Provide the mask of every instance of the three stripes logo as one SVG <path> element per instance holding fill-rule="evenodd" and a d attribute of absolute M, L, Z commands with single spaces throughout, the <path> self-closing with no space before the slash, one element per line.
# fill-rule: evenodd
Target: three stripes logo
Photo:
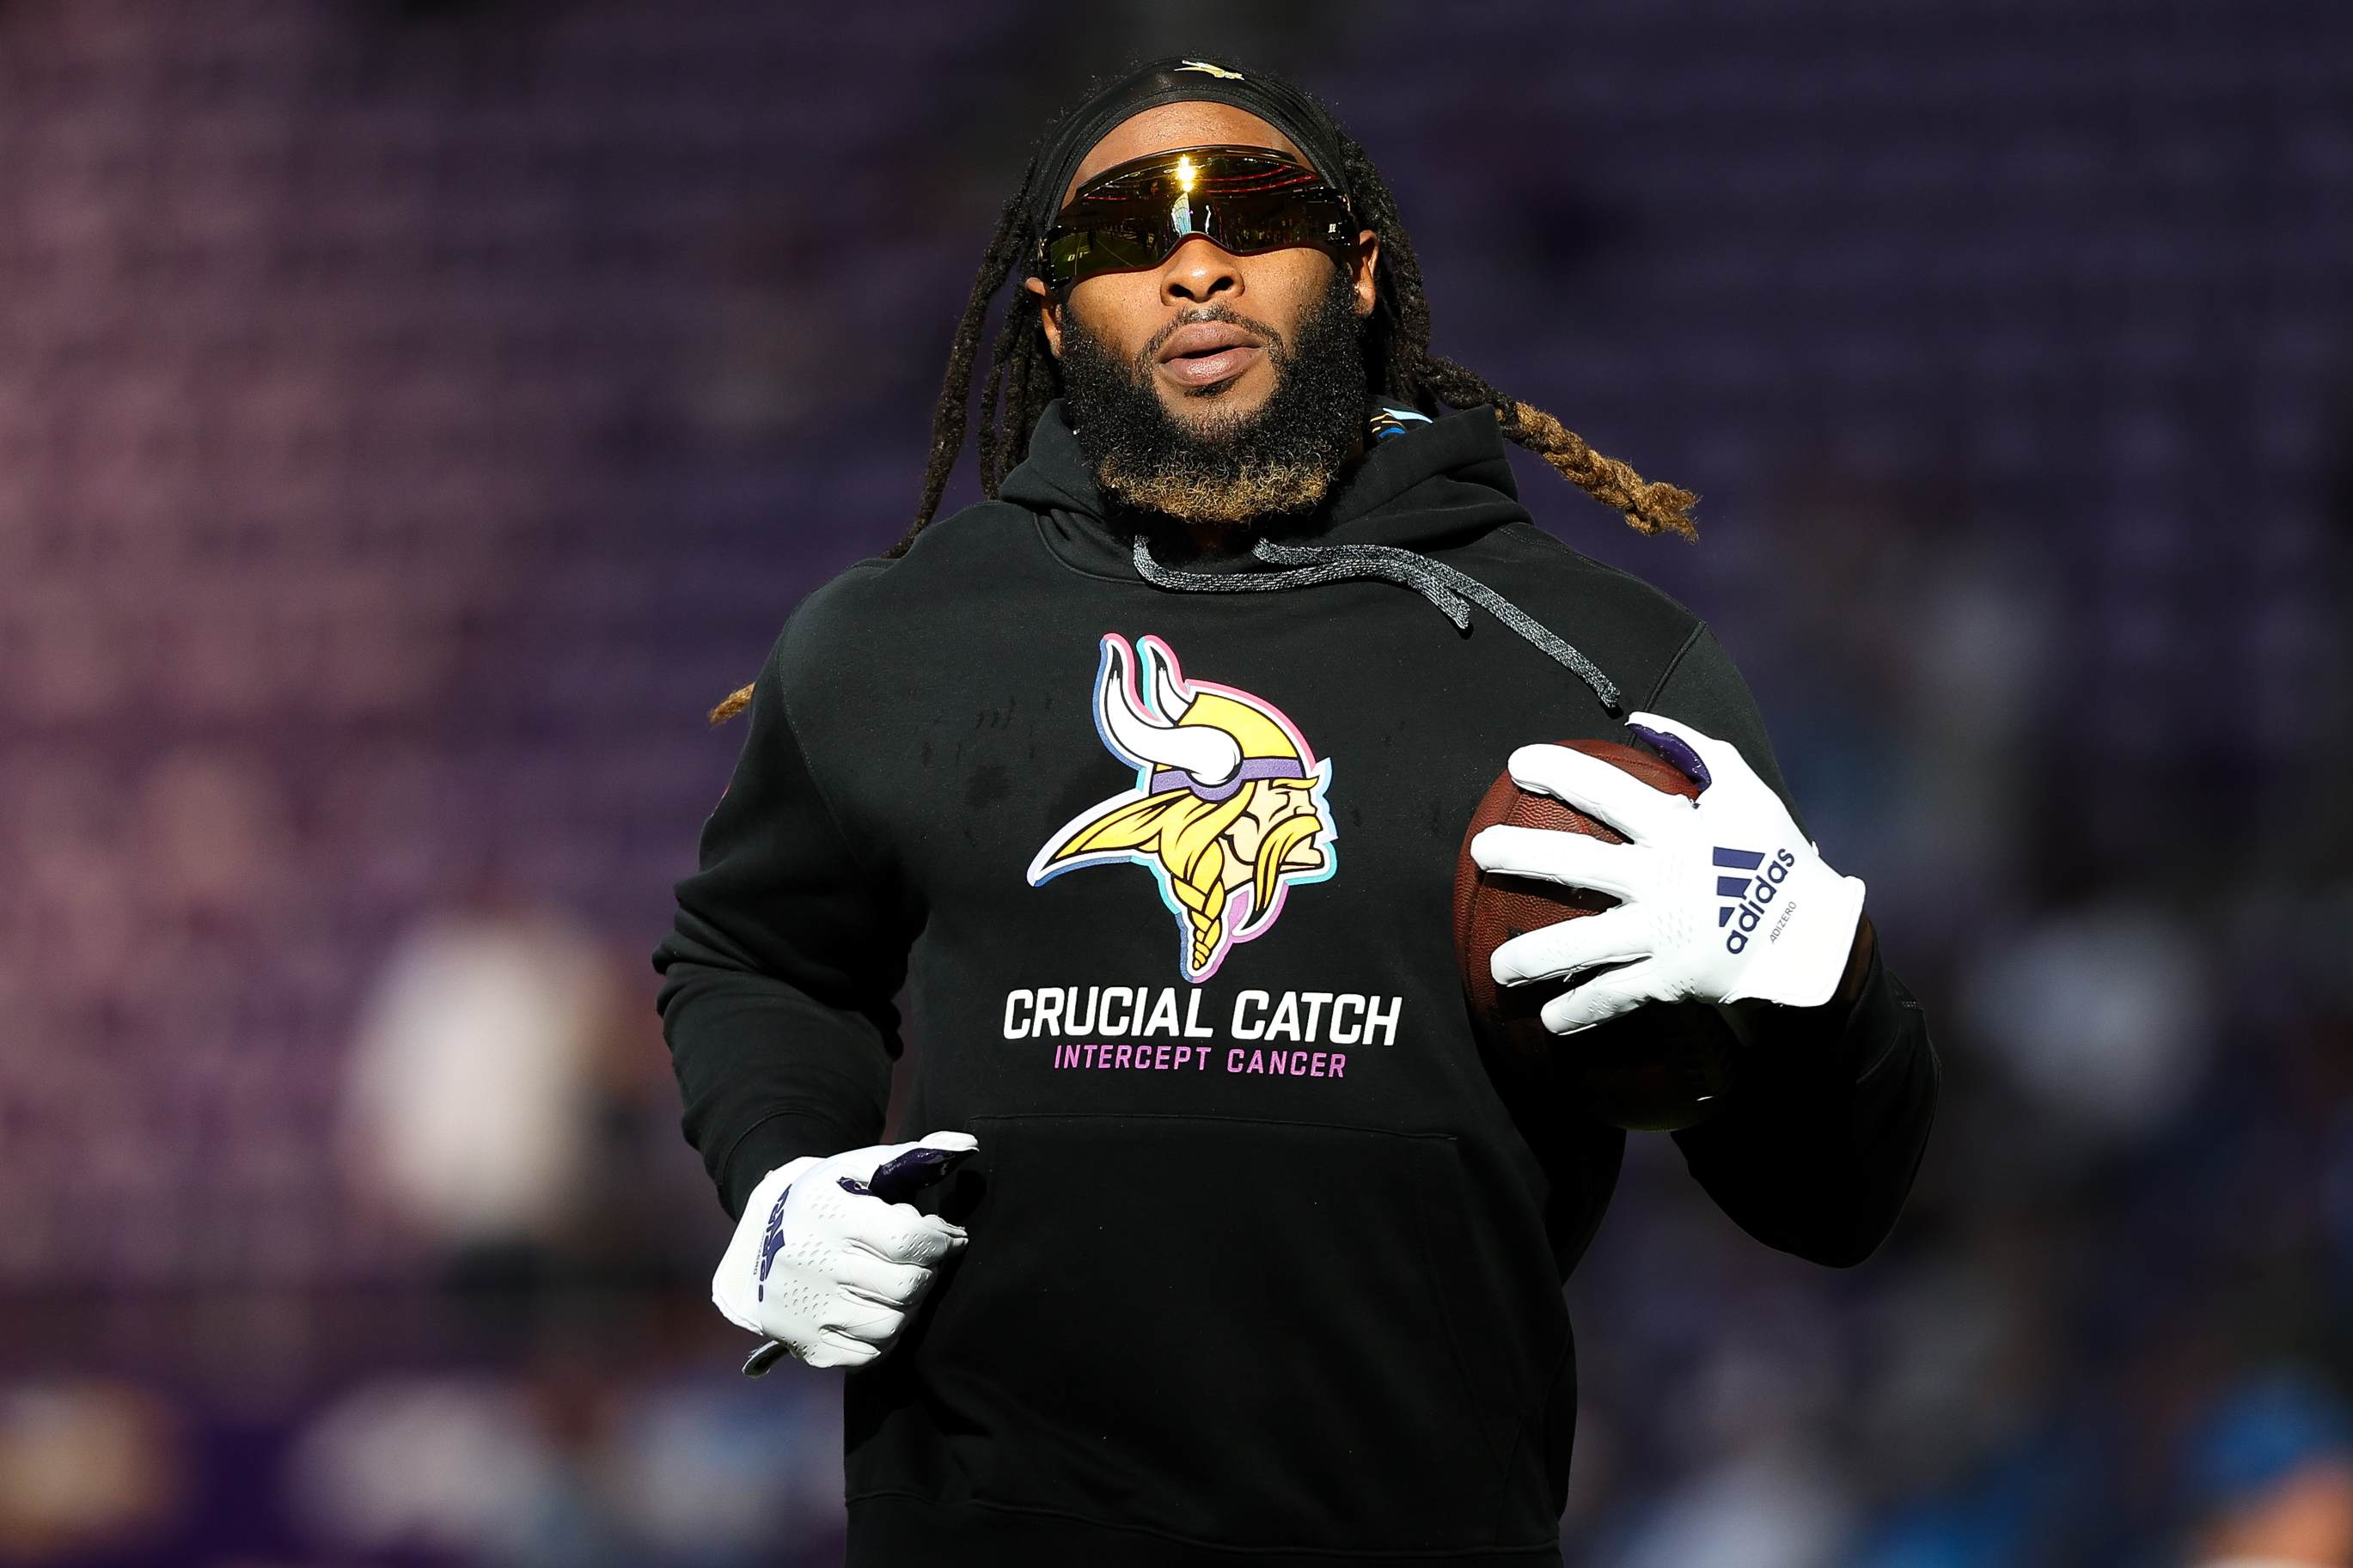
<path fill-rule="evenodd" d="M 1715 893 L 1724 901 L 1719 908 L 1719 929 L 1730 927 L 1726 938 L 1726 950 L 1736 954 L 1743 951 L 1762 920 L 1767 907 L 1774 899 L 1797 863 L 1794 852 L 1783 847 L 1768 862 L 1766 853 L 1716 846 L 1713 852 L 1713 864 L 1721 872 L 1731 869 L 1747 875 L 1717 875 Z"/>

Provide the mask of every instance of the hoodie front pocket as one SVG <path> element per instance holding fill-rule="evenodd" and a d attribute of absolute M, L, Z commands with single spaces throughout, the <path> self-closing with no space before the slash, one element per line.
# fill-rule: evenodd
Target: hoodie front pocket
<path fill-rule="evenodd" d="M 967 1218 L 973 1238 L 913 1349 L 921 1378 L 977 1501 L 1081 1515 L 1224 1544 L 1424 1549 L 1487 1544 L 1493 1537 L 1518 1417 L 1508 1403 L 1473 1393 L 1479 1335 L 1504 1332 L 1504 1314 L 1448 1265 L 1472 1217 L 1454 1142 L 1448 1137 L 1203 1118 L 1071 1116 L 977 1118 L 979 1200 Z"/>

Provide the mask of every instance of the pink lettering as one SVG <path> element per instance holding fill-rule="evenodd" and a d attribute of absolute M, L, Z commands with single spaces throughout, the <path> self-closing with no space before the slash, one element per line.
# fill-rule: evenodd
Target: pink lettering
<path fill-rule="evenodd" d="M 1297 1076 L 1305 1076 L 1307 1053 L 1303 1050 L 1292 1052 L 1292 1063 L 1291 1073 Z"/>
<path fill-rule="evenodd" d="M 1345 1053 L 1332 1053 L 1329 1059 L 1329 1077 L 1337 1078 L 1344 1076 L 1344 1068 L 1346 1058 Z"/>
<path fill-rule="evenodd" d="M 1227 1070 L 1230 1073 L 1240 1073 L 1242 1069 L 1241 1064 L 1242 1047 L 1233 1047 L 1229 1049 Z"/>
<path fill-rule="evenodd" d="M 1269 1054 L 1268 1070 L 1271 1073 L 1283 1074 L 1288 1072 L 1288 1054 L 1282 1051 L 1273 1051 Z"/>
<path fill-rule="evenodd" d="M 1249 1064 L 1245 1071 L 1250 1073 L 1261 1073 L 1265 1070 L 1261 1051 L 1253 1050 L 1250 1054 Z"/>
<path fill-rule="evenodd" d="M 1310 1076 L 1325 1077 L 1326 1053 L 1315 1052 L 1311 1058 Z"/>
<path fill-rule="evenodd" d="M 1117 1047 L 1117 1059 L 1115 1065 L 1123 1068 L 1129 1067 L 1132 1049 L 1130 1046 L 1124 1044 Z"/>
<path fill-rule="evenodd" d="M 1155 1070 L 1166 1070 L 1170 1067 L 1169 1059 L 1172 1047 L 1166 1044 L 1157 1047 L 1153 1065 Z"/>
<path fill-rule="evenodd" d="M 1181 1068 L 1195 1053 L 1193 1047 L 1181 1047 L 1176 1048 L 1175 1063 L 1175 1068 Z"/>

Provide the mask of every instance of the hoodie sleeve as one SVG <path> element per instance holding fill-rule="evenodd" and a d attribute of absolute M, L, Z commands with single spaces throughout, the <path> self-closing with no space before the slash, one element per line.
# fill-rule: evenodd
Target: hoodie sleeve
<path fill-rule="evenodd" d="M 1867 1258 L 1891 1229 L 1911 1187 L 1933 1118 L 1941 1074 L 1920 1004 L 1882 961 L 1874 942 L 1861 984 L 1850 996 L 1815 1009 L 1757 1006 L 1746 1014 L 1753 1026 L 1734 1101 L 1710 1121 L 1675 1134 L 1693 1174 L 1727 1215 L 1759 1241 L 1819 1263 L 1846 1267 Z M 1722 646 L 1702 626 L 1665 675 L 1646 706 L 1736 744 L 1761 777 L 1788 801 L 1788 792 L 1752 697 Z"/>
<path fill-rule="evenodd" d="M 828 1154 L 879 1142 L 888 1103 L 892 1061 L 900 1052 L 895 1005 L 915 925 L 894 878 L 872 870 L 846 835 L 818 782 L 786 706 L 782 638 L 755 685 L 747 738 L 729 786 L 702 834 L 699 873 L 678 884 L 675 926 L 652 960 L 666 980 L 658 1001 L 684 1102 L 683 1132 L 703 1159 L 732 1216 L 767 1171 L 804 1154 Z"/>

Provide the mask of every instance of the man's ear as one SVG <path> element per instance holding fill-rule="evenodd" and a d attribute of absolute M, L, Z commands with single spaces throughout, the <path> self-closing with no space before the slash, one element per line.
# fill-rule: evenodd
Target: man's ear
<path fill-rule="evenodd" d="M 1043 280 L 1033 276 L 1025 279 L 1024 287 L 1040 300 L 1040 321 L 1051 352 L 1058 360 L 1062 351 L 1061 324 L 1060 319 L 1060 307 Z"/>
<path fill-rule="evenodd" d="M 1376 275 L 1380 246 L 1376 231 L 1367 229 L 1360 232 L 1347 262 L 1351 274 L 1356 300 L 1356 313 L 1360 317 L 1367 317 L 1375 310 L 1377 301 Z"/>

